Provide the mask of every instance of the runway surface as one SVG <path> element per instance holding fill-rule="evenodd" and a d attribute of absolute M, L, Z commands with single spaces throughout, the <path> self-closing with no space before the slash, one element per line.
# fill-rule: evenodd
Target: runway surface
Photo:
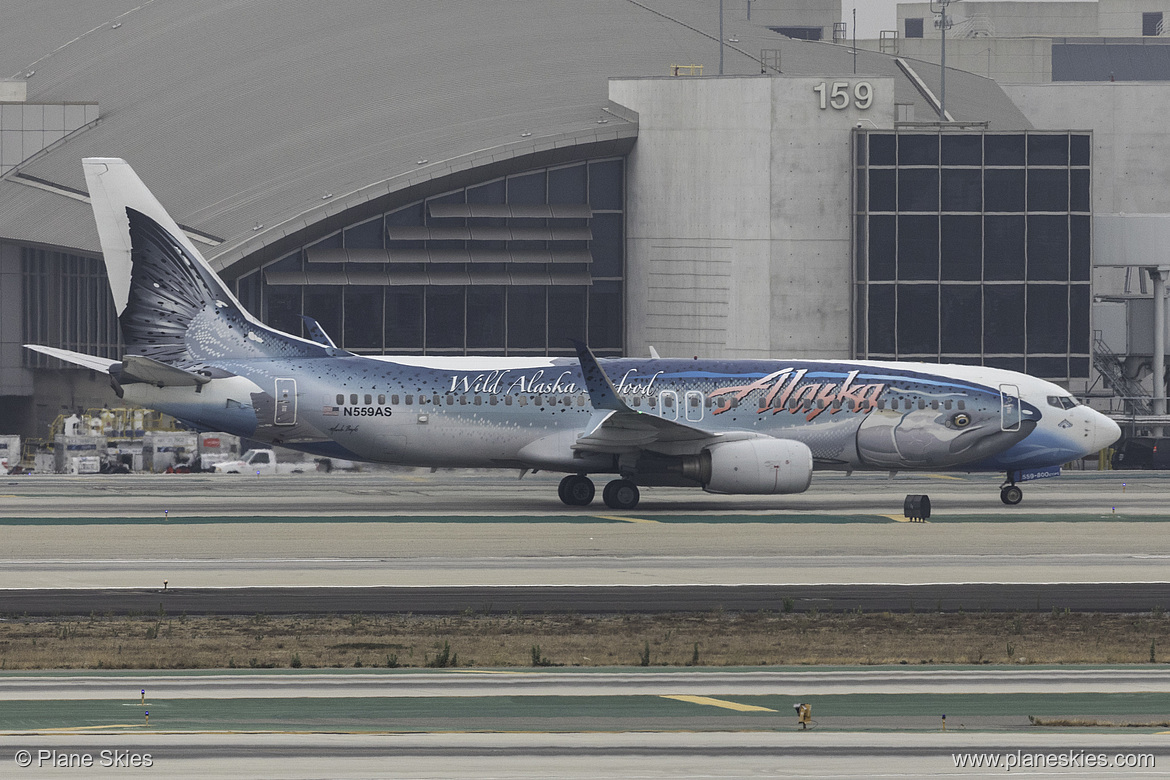
<path fill-rule="evenodd" d="M 637 512 L 617 512 L 597 506 L 571 510 L 555 500 L 555 477 L 536 475 L 519 481 L 505 474 L 480 472 L 381 472 L 362 475 L 264 477 L 188 475 L 7 478 L 0 487 L 0 589 L 30 589 L 1 610 L 46 613 L 46 595 L 56 591 L 63 605 L 76 603 L 81 591 L 103 589 L 110 604 L 158 606 L 156 590 L 168 581 L 168 598 L 200 612 L 209 601 L 263 604 L 263 610 L 297 609 L 293 601 L 335 610 L 328 593 L 362 608 L 413 592 L 412 608 L 430 611 L 444 594 L 462 610 L 484 589 L 496 589 L 501 603 L 515 604 L 506 588 L 546 588 L 541 598 L 553 609 L 565 595 L 591 599 L 590 608 L 623 610 L 650 602 L 677 609 L 677 600 L 750 606 L 783 597 L 842 600 L 866 607 L 902 609 L 914 602 L 1007 609 L 1028 608 L 1143 609 L 1166 604 L 1170 537 L 1165 498 L 1168 475 L 1155 472 L 1076 472 L 1028 486 L 1024 505 L 1006 508 L 998 501 L 998 479 L 991 475 L 887 476 L 818 474 L 812 491 L 797 496 L 725 497 L 678 489 L 648 489 Z M 907 493 L 929 493 L 936 509 L 929 523 L 901 522 L 900 504 Z M 645 587 L 684 586 L 663 601 L 646 596 Z M 234 595 L 210 589 L 245 589 Z"/>
<path fill-rule="evenodd" d="M 565 508 L 555 498 L 556 477 L 476 473 L 383 472 L 356 476 L 7 478 L 0 485 L 0 614 L 139 612 L 415 611 L 617 611 L 772 609 L 791 598 L 796 609 L 1052 609 L 1146 610 L 1170 605 L 1170 535 L 1166 529 L 1166 475 L 1154 473 L 1077 473 L 1027 487 L 1024 505 L 1003 507 L 995 476 L 817 475 L 810 493 L 788 497 L 718 497 L 694 491 L 647 489 L 636 512 Z M 1158 733 L 1170 707 L 1170 671 L 1147 666 L 1128 668 L 819 669 L 430 672 L 409 671 L 18 673 L 0 673 L 0 772 L 121 777 L 151 770 L 172 777 L 592 778 L 597 777 L 1003 777 L 1007 770 L 955 766 L 969 750 L 1002 763 L 1032 754 L 1104 755 L 1123 764 L 1144 755 L 1156 764 L 1030 768 L 1030 775 L 1150 777 L 1170 775 L 1170 735 Z M 1051 729 L 1034 726 L 1028 716 L 1063 716 L 1148 724 L 1140 728 Z M 929 523 L 902 523 L 901 502 L 907 493 L 929 493 L 936 511 Z M 792 702 L 814 703 L 814 731 L 796 731 Z M 151 755 L 151 767 L 102 766 L 104 749 L 120 760 Z M 52 761 L 90 754 L 93 767 L 51 769 Z M 41 766 L 21 769 L 20 749 Z"/>
<path fill-rule="evenodd" d="M 911 694 L 1075 694 L 1154 693 L 1170 698 L 1170 667 L 933 667 L 920 669 L 892 668 L 782 668 L 666 670 L 660 669 L 537 670 L 533 669 L 431 671 L 427 670 L 199 671 L 86 672 L 64 671 L 48 673 L 0 672 L 0 701 L 112 699 L 137 700 L 139 689 L 148 689 L 151 699 L 232 698 L 553 696 L 666 696 L 671 694 L 750 696 L 798 695 Z"/>
<path fill-rule="evenodd" d="M 454 780 L 492 778 L 591 780 L 601 777 L 644 778 L 817 778 L 823 780 L 883 777 L 924 778 L 947 776 L 978 778 L 1057 776 L 1061 778 L 1168 777 L 1166 737 L 1142 734 L 1092 735 L 991 735 L 953 732 L 923 735 L 790 733 L 540 734 L 446 734 L 366 736 L 340 735 L 192 735 L 177 739 L 166 735 L 111 738 L 78 736 L 24 737 L 0 752 L 0 762 L 10 762 L 18 750 L 30 750 L 33 760 L 41 750 L 63 754 L 91 754 L 96 764 L 85 776 L 123 777 L 153 772 L 179 778 L 233 777 L 264 778 L 380 777 Z M 957 762 L 977 755 L 1003 763 L 1059 753 L 1084 763 L 1086 756 L 1104 756 L 1107 762 L 1155 764 L 1154 768 L 1066 768 L 1020 770 L 956 768 Z M 125 755 L 149 755 L 152 766 L 149 770 L 103 769 L 96 763 L 113 744 Z M 13 772 L 13 776 L 80 776 L 77 769 Z"/>
<path fill-rule="evenodd" d="M 1066 730 L 1033 726 L 1028 716 L 1082 716 L 1153 723 L 1166 718 L 1168 671 L 1155 669 L 880 669 L 864 670 L 768 670 L 472 673 L 446 672 L 9 674 L 0 676 L 0 767 L 28 760 L 39 775 L 54 761 L 89 755 L 94 763 L 85 776 L 128 776 L 101 762 L 149 757 L 149 770 L 173 777 L 403 777 L 429 778 L 758 777 L 930 777 L 954 773 L 970 777 L 1002 776 L 1006 770 L 957 769 L 958 761 L 1020 761 L 1024 754 L 1065 754 L 1072 760 L 1105 756 L 1120 777 L 1170 776 L 1170 736 L 1157 726 Z M 793 700 L 814 704 L 812 731 L 799 731 L 790 705 Z M 1109 777 L 1098 768 L 1052 766 L 1050 773 L 1065 777 Z"/>
<path fill-rule="evenodd" d="M 792 611 L 933 612 L 1033 611 L 1152 612 L 1170 605 L 1170 583 L 1113 583 L 1042 584 L 1014 583 L 949 583 L 911 586 L 878 584 L 832 585 L 700 586 L 673 585 L 619 586 L 567 586 L 359 587 L 262 587 L 230 588 L 26 589 L 0 590 L 0 615 L 48 617 L 106 614 L 270 615 L 320 613 L 463 615 L 536 615 L 549 613 L 642 614 L 719 611 L 780 612 L 791 603 Z"/>

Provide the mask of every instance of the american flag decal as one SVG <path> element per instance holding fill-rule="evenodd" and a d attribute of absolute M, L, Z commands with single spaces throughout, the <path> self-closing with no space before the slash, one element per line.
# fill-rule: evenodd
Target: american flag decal
<path fill-rule="evenodd" d="M 327 405 L 323 407 L 322 412 L 324 416 L 339 416 L 339 406 L 333 406 Z"/>

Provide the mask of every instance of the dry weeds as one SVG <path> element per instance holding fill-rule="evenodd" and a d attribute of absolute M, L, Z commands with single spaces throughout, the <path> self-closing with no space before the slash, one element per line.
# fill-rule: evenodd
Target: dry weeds
<path fill-rule="evenodd" d="M 1160 613 L 1140 615 L 1057 613 L 1048 614 L 716 613 L 645 616 L 524 615 L 466 615 L 451 617 L 388 615 L 209 617 L 154 615 L 43 619 L 11 617 L 0 622 L 0 669 L 134 668 L 143 669 L 378 667 L 422 667 L 439 664 L 464 667 L 591 666 L 686 666 L 926 664 L 1129 664 L 1170 661 L 1170 620 Z"/>

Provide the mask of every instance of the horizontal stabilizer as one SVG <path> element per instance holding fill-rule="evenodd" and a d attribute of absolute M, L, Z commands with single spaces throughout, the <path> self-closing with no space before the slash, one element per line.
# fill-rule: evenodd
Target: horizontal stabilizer
<path fill-rule="evenodd" d="M 205 384 L 211 381 L 209 377 L 172 366 L 144 356 L 128 355 L 123 358 L 121 373 L 119 380 L 123 385 L 135 382 L 143 382 L 161 387 L 172 386 L 196 386 Z"/>
<path fill-rule="evenodd" d="M 171 386 L 198 386 L 210 382 L 209 377 L 165 364 L 147 357 L 131 355 L 125 356 L 122 361 L 84 354 L 63 349 L 37 345 L 23 345 L 28 349 L 54 358 L 113 376 L 122 384 L 140 382 L 152 384 L 160 387 Z"/>
<path fill-rule="evenodd" d="M 119 361 L 85 354 L 63 349 L 31 344 L 23 346 L 27 349 L 67 362 L 104 373 L 109 374 L 112 366 L 117 365 Z"/>

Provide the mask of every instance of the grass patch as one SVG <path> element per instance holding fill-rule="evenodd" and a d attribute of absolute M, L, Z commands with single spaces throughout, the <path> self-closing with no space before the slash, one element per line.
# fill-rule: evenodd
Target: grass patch
<path fill-rule="evenodd" d="M 457 616 L 392 615 L 232 616 L 162 617 L 151 615 L 56 618 L 14 617 L 0 621 L 0 669 L 161 669 L 395 667 L 672 666 L 861 665 L 984 664 L 1150 664 L 1153 648 L 1170 645 L 1170 619 L 1163 614 L 1034 613 L 933 613 L 783 612 L 716 612 L 655 615 L 498 615 L 465 613 Z"/>
<path fill-rule="evenodd" d="M 1029 720 L 1032 725 L 1046 727 L 1137 728 L 1170 728 L 1170 720 L 1148 721 L 1135 722 L 1131 721 L 1114 721 L 1086 718 L 1044 718 L 1029 716 Z"/>

